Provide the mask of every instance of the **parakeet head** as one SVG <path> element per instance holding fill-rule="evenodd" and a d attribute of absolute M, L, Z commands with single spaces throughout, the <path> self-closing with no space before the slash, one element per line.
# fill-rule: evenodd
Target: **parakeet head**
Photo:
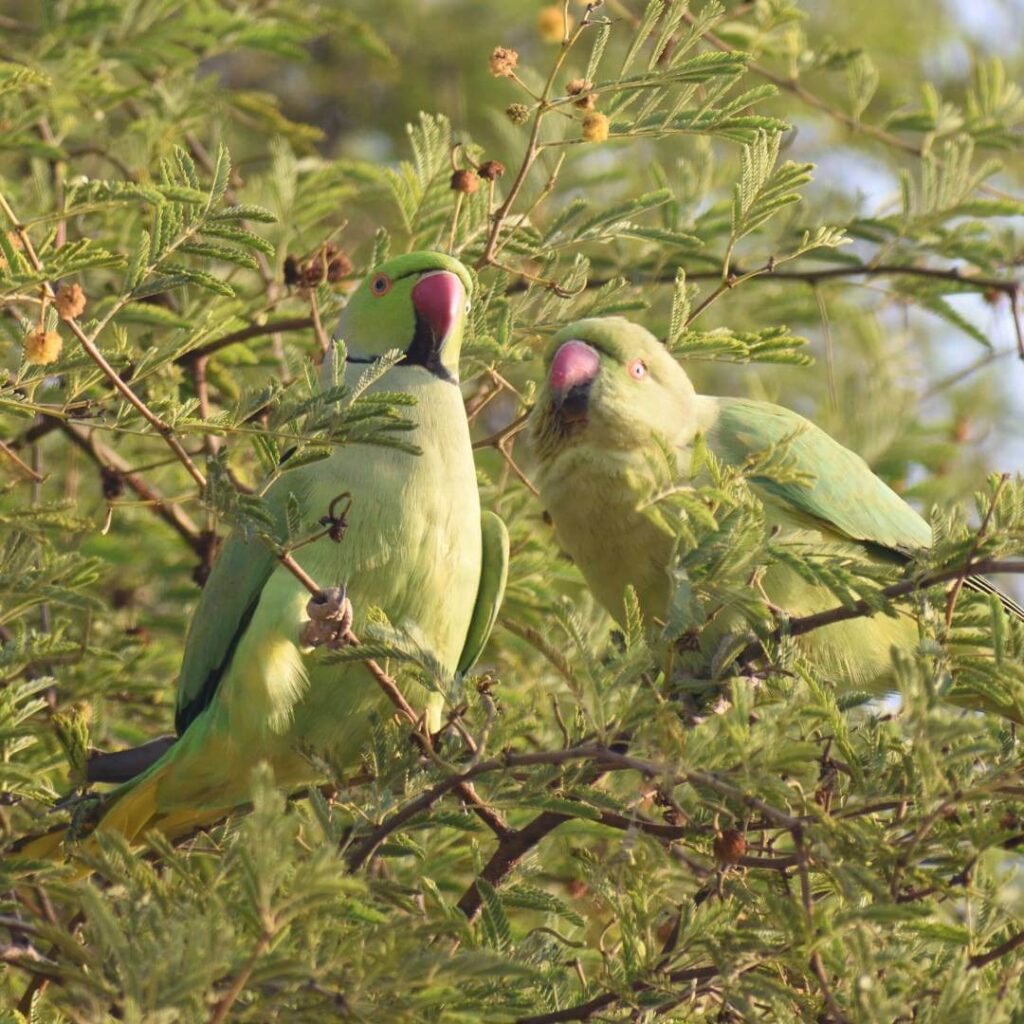
<path fill-rule="evenodd" d="M 532 416 L 533 445 L 542 460 L 553 458 L 560 451 L 579 442 L 607 449 L 629 449 L 648 444 L 654 436 L 677 437 L 695 422 L 695 392 L 689 378 L 665 347 L 646 329 L 621 317 L 583 319 L 560 330 L 553 340 L 545 362 L 546 373 Z"/>
<path fill-rule="evenodd" d="M 351 296 L 341 315 L 335 337 L 344 341 L 349 362 L 370 363 L 388 351 L 401 348 L 405 353 L 401 365 L 418 366 L 444 380 L 457 382 L 460 352 L 472 288 L 472 280 L 467 270 L 458 260 L 438 252 L 420 251 L 399 256 L 380 264 L 369 273 Z"/>

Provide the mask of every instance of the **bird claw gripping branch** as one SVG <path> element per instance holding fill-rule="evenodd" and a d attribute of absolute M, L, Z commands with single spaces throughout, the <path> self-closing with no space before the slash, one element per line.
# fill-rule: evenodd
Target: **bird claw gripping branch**
<path fill-rule="evenodd" d="M 300 639 L 304 646 L 315 648 L 325 646 L 331 649 L 338 649 L 350 644 L 350 632 L 353 619 L 352 605 L 346 594 L 346 586 L 327 588 L 321 594 L 311 597 L 305 609 L 310 618 L 303 628 Z"/>

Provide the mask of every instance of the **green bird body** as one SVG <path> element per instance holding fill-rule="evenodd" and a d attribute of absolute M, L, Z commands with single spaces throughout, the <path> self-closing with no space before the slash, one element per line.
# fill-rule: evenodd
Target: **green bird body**
<path fill-rule="evenodd" d="M 297 563 L 324 588 L 344 583 L 355 614 L 353 629 L 358 636 L 371 609 L 380 608 L 393 625 L 405 629 L 449 671 L 466 671 L 482 652 L 504 590 L 508 553 L 507 534 L 501 519 L 480 509 L 468 424 L 456 378 L 471 279 L 459 262 L 437 253 L 414 253 L 383 264 L 353 293 L 338 327 L 347 349 L 346 383 L 354 383 L 372 361 L 391 349 L 406 350 L 404 361 L 386 371 L 372 387 L 410 394 L 416 401 L 409 414 L 416 426 L 408 436 L 421 454 L 357 443 L 339 448 L 327 459 L 283 472 L 264 496 L 282 524 L 290 493 L 303 509 L 303 530 L 311 533 L 341 491 L 352 495 L 347 528 L 339 543 L 326 536 L 295 551 Z M 207 582 L 189 630 L 179 682 L 176 724 L 180 737 L 152 767 L 114 793 L 98 826 L 132 837 L 153 826 L 173 836 L 247 801 L 253 765 L 269 761 L 279 784 L 291 789 L 318 777 L 309 753 L 354 763 L 376 717 L 390 714 L 389 701 L 362 662 L 329 663 L 314 658 L 301 641 L 310 593 L 274 556 L 262 541 L 235 533 L 229 538 Z M 414 708 L 427 711 L 431 727 L 439 726 L 440 697 L 417 686 L 405 695 Z"/>
<path fill-rule="evenodd" d="M 773 545 L 789 545 L 801 552 L 899 565 L 915 550 L 932 545 L 930 526 L 871 471 L 864 461 L 800 415 L 771 403 L 698 395 L 681 366 L 649 331 L 623 318 L 581 320 L 555 335 L 548 360 L 548 373 L 532 415 L 531 435 L 539 466 L 536 482 L 560 543 L 576 563 L 596 597 L 616 620 L 623 623 L 625 587 L 634 587 L 647 622 L 664 621 L 673 589 L 670 571 L 678 540 L 666 517 L 648 499 L 667 484 L 689 480 L 693 444 L 700 434 L 713 454 L 727 465 L 739 466 L 758 453 L 782 444 L 800 481 L 781 483 L 763 476 L 749 480 L 765 507 L 766 528 L 773 532 Z M 848 687 L 882 692 L 893 687 L 891 647 L 909 650 L 918 642 L 918 629 L 912 616 L 869 616 L 826 626 L 800 639 L 827 672 Z M 812 614 L 836 606 L 838 598 L 782 562 L 773 563 L 759 582 L 765 599 L 792 617 Z M 739 625 L 739 615 L 726 608 L 704 632 L 702 649 L 709 660 L 724 633 Z"/>

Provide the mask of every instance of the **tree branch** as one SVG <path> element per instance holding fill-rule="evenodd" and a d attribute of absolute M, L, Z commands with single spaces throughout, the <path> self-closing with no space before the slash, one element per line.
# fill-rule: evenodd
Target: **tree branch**
<path fill-rule="evenodd" d="M 1012 952 L 1024 945 L 1024 930 L 1016 934 L 1009 939 L 984 953 L 971 956 L 969 960 L 969 966 L 974 969 L 979 969 Z"/>
<path fill-rule="evenodd" d="M 159 518 L 171 526 L 196 554 L 202 556 L 207 547 L 197 526 L 180 505 L 167 499 L 138 473 L 131 470 L 130 464 L 117 453 L 92 437 L 87 430 L 69 421 L 53 419 L 54 426 L 60 430 L 103 471 L 113 471 L 121 481 L 133 490 Z"/>
<path fill-rule="evenodd" d="M 571 1021 L 587 1021 L 600 1011 L 624 999 L 624 995 L 614 992 L 606 992 L 586 1002 L 557 1011 L 517 1018 L 515 1024 L 558 1024 Z M 661 984 L 641 981 L 634 982 L 630 987 L 631 993 L 638 994 L 658 988 L 665 984 L 681 984 L 699 981 L 708 981 L 722 973 L 715 965 L 677 970 L 665 973 Z"/>
<path fill-rule="evenodd" d="M 313 320 L 311 316 L 285 318 L 268 322 L 265 324 L 254 324 L 212 340 L 181 355 L 174 362 L 179 365 L 186 365 L 202 358 L 208 357 L 221 350 L 234 344 L 258 337 L 292 331 L 305 330 L 313 327 Z"/>
<path fill-rule="evenodd" d="M 742 668 L 763 654 L 765 644 L 778 642 L 788 636 L 799 636 L 829 625 L 857 618 L 873 616 L 879 609 L 862 599 L 847 605 L 841 605 L 828 610 L 801 617 L 790 619 L 768 634 L 766 638 L 753 641 L 741 650 L 735 658 L 735 663 Z M 957 567 L 950 567 L 927 574 L 917 579 L 903 581 L 884 588 L 878 596 L 888 600 L 904 597 L 957 578 L 962 575 L 969 576 L 1000 573 L 1013 574 L 1024 573 L 1024 560 L 982 559 L 976 562 Z"/>

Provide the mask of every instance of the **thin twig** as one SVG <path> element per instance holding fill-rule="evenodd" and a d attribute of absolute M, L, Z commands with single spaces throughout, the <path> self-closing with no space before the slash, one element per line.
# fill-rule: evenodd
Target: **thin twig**
<path fill-rule="evenodd" d="M 116 473 L 117 478 L 137 494 L 158 517 L 171 526 L 196 554 L 202 556 L 206 546 L 198 527 L 179 504 L 166 498 L 137 472 L 132 470 L 129 463 L 116 452 L 103 445 L 84 428 L 69 421 L 55 421 L 58 428 L 103 471 Z"/>
<path fill-rule="evenodd" d="M 206 483 L 205 479 L 175 435 L 171 427 L 150 410 L 113 368 L 97 347 L 94 339 L 112 317 L 113 311 L 103 319 L 91 338 L 85 333 L 75 318 L 68 317 L 64 321 L 90 357 L 96 364 L 114 387 L 160 435 L 195 481 L 201 490 L 205 489 Z M 4 196 L 0 192 L 0 209 L 11 223 L 34 270 L 40 274 L 44 269 L 25 227 L 18 219 Z M 49 281 L 43 281 L 43 294 L 52 301 L 56 296 Z"/>
<path fill-rule="evenodd" d="M 36 483 L 42 483 L 42 476 L 20 458 L 7 444 L 0 440 L 0 453 L 6 456 L 13 462 L 20 473 L 28 479 Z"/>
<path fill-rule="evenodd" d="M 228 991 L 215 1008 L 209 1019 L 209 1024 L 222 1024 L 227 1018 L 229 1012 L 248 982 L 259 958 L 266 950 L 272 938 L 272 933 L 269 929 L 265 928 L 260 934 L 249 957 L 233 981 Z"/>
<path fill-rule="evenodd" d="M 847 605 L 843 605 L 821 612 L 789 620 L 775 629 L 763 640 L 753 641 L 740 651 L 735 660 L 742 667 L 760 656 L 766 643 L 778 642 L 787 636 L 798 636 L 840 622 L 876 614 L 879 609 L 874 604 L 862 599 Z M 878 597 L 890 600 L 910 595 L 956 578 L 963 573 L 967 576 L 1002 573 L 1009 574 L 1024 574 L 1024 560 L 983 559 L 971 564 L 934 571 L 919 578 L 900 582 L 885 588 L 879 592 Z"/>
<path fill-rule="evenodd" d="M 1003 473 L 995 489 L 989 506 L 977 532 L 974 537 L 965 560 L 967 566 L 974 559 L 981 541 L 985 535 L 994 513 L 1000 496 L 1010 477 L 1010 473 Z M 945 625 L 947 632 L 951 627 L 956 604 L 967 576 L 966 566 L 964 571 L 956 578 L 950 590 L 947 600 L 945 619 Z"/>

